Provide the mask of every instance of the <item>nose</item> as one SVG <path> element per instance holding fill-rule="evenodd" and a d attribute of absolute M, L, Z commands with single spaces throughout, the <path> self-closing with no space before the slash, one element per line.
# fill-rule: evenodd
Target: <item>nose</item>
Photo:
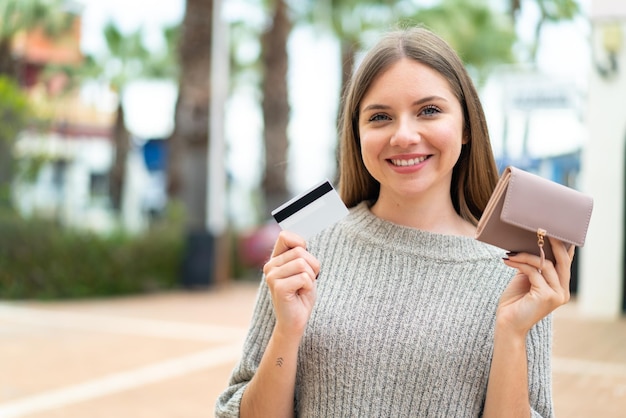
<path fill-rule="evenodd" d="M 396 129 L 390 140 L 390 145 L 405 148 L 420 142 L 421 140 L 421 136 L 419 130 L 418 122 L 410 117 L 403 117 L 398 119 Z"/>

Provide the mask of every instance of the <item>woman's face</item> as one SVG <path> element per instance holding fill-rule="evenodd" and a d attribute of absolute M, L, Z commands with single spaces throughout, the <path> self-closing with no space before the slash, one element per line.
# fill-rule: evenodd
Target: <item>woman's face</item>
<path fill-rule="evenodd" d="M 459 157 L 464 140 L 463 133 L 463 115 L 460 103 L 452 91 L 446 79 L 430 67 L 409 59 L 402 59 L 380 74 L 371 85 L 360 103 L 358 123 L 362 157 L 367 170 L 381 184 L 379 202 L 383 199 L 393 199 L 397 203 L 407 198 L 449 198 L 452 171 Z"/>

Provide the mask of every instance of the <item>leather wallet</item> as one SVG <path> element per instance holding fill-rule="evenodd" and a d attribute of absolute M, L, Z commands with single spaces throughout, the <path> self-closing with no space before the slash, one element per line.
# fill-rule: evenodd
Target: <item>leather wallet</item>
<path fill-rule="evenodd" d="M 498 182 L 478 223 L 475 239 L 512 252 L 526 252 L 538 255 L 554 261 L 554 257 L 547 237 L 554 237 L 568 244 L 580 247 L 584 245 L 593 207 L 593 198 L 573 189 L 509 165 L 504 171 Z"/>

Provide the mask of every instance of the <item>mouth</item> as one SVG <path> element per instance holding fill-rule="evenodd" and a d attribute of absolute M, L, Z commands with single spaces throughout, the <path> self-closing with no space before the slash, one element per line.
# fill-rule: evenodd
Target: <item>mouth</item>
<path fill-rule="evenodd" d="M 417 165 L 421 163 L 431 157 L 431 155 L 426 155 L 428 156 L 424 156 L 408 159 L 389 159 L 388 161 L 393 165 L 399 167 L 405 167 Z"/>

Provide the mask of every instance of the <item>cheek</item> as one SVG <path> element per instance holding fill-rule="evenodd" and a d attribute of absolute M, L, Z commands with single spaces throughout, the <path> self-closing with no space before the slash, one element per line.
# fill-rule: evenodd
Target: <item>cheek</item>
<path fill-rule="evenodd" d="M 435 135 L 431 136 L 437 141 L 436 147 L 443 151 L 448 151 L 458 156 L 461 150 L 463 142 L 463 131 L 462 126 L 450 125 L 441 125 Z"/>
<path fill-rule="evenodd" d="M 373 155 L 379 153 L 382 147 L 381 142 L 375 132 L 365 130 L 360 137 L 360 146 L 363 157 L 368 156 L 371 158 Z"/>
<path fill-rule="evenodd" d="M 376 139 L 376 135 L 374 135 L 370 132 L 363 132 L 360 138 L 360 146 L 361 156 L 364 164 L 367 170 L 371 173 L 376 171 L 377 162 L 382 148 L 381 142 Z"/>

